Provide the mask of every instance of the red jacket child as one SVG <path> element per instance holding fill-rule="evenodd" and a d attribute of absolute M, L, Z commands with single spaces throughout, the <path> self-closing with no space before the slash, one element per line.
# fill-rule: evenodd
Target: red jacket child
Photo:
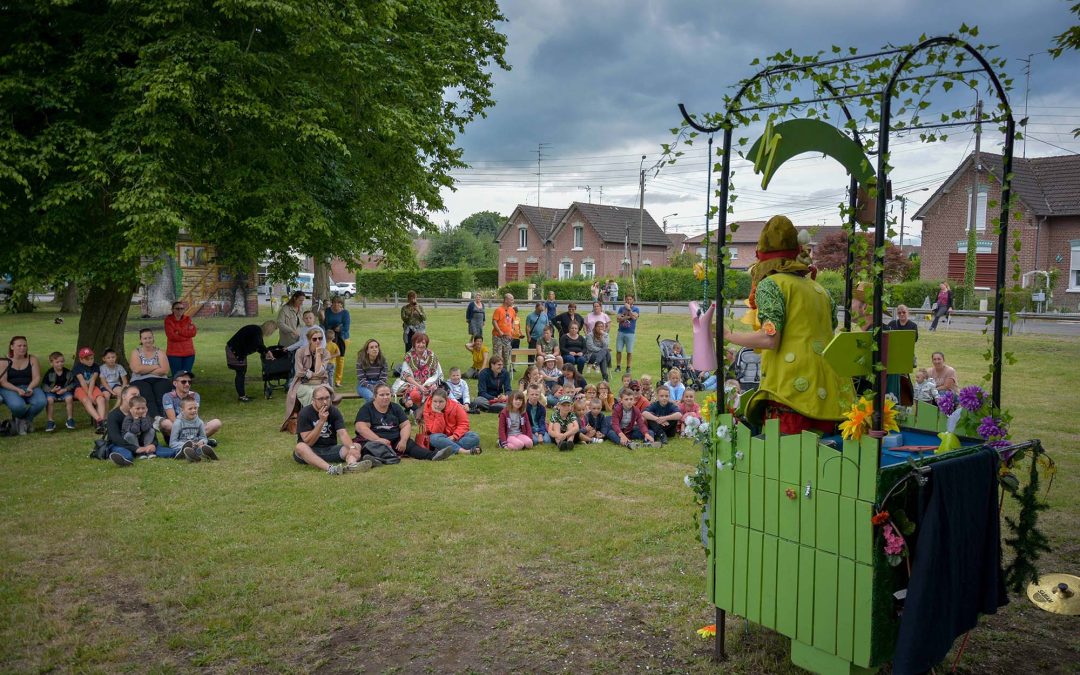
<path fill-rule="evenodd" d="M 445 434 L 456 442 L 470 430 L 470 424 L 467 413 L 461 405 L 451 398 L 446 397 L 446 406 L 442 412 L 437 412 L 431 407 L 432 399 L 430 396 L 424 406 L 422 414 L 424 425 L 424 432 L 417 437 L 417 444 L 425 448 L 430 448 L 429 438 L 431 434 L 438 433 Z"/>

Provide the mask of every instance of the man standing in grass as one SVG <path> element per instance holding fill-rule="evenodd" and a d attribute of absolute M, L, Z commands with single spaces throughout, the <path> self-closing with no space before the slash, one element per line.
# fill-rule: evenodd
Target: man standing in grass
<path fill-rule="evenodd" d="M 635 297 L 629 293 L 625 297 L 623 306 L 619 309 L 617 318 L 619 325 L 616 342 L 616 372 L 621 371 L 622 352 L 626 352 L 627 373 L 631 373 L 632 363 L 632 357 L 636 335 L 636 322 L 640 315 L 639 309 L 634 305 Z"/>
<path fill-rule="evenodd" d="M 504 364 L 511 364 L 513 331 L 514 323 L 517 317 L 516 310 L 513 306 L 514 296 L 507 292 L 503 299 L 503 303 L 493 312 L 493 327 L 492 331 L 493 347 L 493 356 L 501 357 Z"/>
<path fill-rule="evenodd" d="M 371 460 L 361 460 L 361 447 L 353 441 L 348 432 L 342 414 L 331 402 L 332 393 L 328 386 L 323 385 L 316 388 L 312 396 L 312 403 L 300 410 L 297 421 L 297 443 L 292 457 L 297 463 L 311 465 L 332 475 L 340 475 L 346 471 L 368 471 L 372 466 Z"/>

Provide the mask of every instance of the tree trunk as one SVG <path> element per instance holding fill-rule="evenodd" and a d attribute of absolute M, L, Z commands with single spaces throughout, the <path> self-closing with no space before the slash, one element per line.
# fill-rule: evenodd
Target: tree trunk
<path fill-rule="evenodd" d="M 329 288 L 330 266 L 329 262 L 321 261 L 316 260 L 314 266 L 313 297 L 313 301 L 320 301 L 322 307 L 328 306 L 330 297 Z"/>
<path fill-rule="evenodd" d="M 92 285 L 87 294 L 80 320 L 78 346 L 90 346 L 99 357 L 108 347 L 116 350 L 120 362 L 127 365 L 124 334 L 133 295 L 138 284 L 134 282 L 127 285 L 122 284 L 106 288 Z"/>
<path fill-rule="evenodd" d="M 58 295 L 61 302 L 60 313 L 76 313 L 79 311 L 78 294 L 78 285 L 73 281 L 65 285 Z"/>

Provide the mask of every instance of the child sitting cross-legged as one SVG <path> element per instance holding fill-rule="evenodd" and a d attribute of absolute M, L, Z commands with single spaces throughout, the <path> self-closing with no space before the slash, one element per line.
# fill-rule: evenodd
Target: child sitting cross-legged
<path fill-rule="evenodd" d="M 532 447 L 534 439 L 532 426 L 526 408 L 526 397 L 521 391 L 514 391 L 510 395 L 505 408 L 499 413 L 499 443 L 500 447 L 511 450 L 520 450 Z"/>
<path fill-rule="evenodd" d="M 551 442 L 557 445 L 560 451 L 572 451 L 580 428 L 578 419 L 573 410 L 574 397 L 568 395 L 564 395 L 559 398 L 557 406 L 553 412 L 547 426 Z M 567 364 L 572 368 L 572 364 Z"/>
<path fill-rule="evenodd" d="M 597 398 L 587 399 L 588 411 L 582 420 L 581 427 L 580 437 L 584 443 L 602 443 L 606 436 L 609 430 L 609 424 L 608 417 L 603 414 L 602 405 L 601 401 Z"/>
<path fill-rule="evenodd" d="M 468 382 L 462 378 L 462 370 L 458 367 L 452 367 L 449 372 L 449 380 L 446 381 L 447 392 L 449 397 L 465 408 L 469 407 L 471 401 Z"/>
<path fill-rule="evenodd" d="M 700 406 L 696 401 L 696 391 L 688 388 L 685 392 L 682 400 L 679 404 L 679 409 L 683 416 L 681 423 L 681 432 L 683 436 L 692 437 L 696 429 L 701 423 L 701 411 Z"/>
<path fill-rule="evenodd" d="M 643 374 L 639 380 L 639 387 L 640 397 L 637 403 L 639 409 L 643 409 L 654 401 L 655 393 L 653 389 L 652 377 L 648 374 Z"/>
<path fill-rule="evenodd" d="M 671 368 L 668 373 L 668 378 L 666 384 L 670 393 L 670 398 L 673 402 L 677 403 L 682 400 L 686 387 L 682 380 L 682 371 L 678 368 Z"/>
<path fill-rule="evenodd" d="M 615 405 L 611 416 L 607 438 L 618 445 L 630 447 L 632 441 L 640 441 L 653 442 L 653 438 L 640 411 L 636 408 L 635 403 L 639 394 L 629 388 L 624 388 L 619 395 L 619 400 Z"/>
<path fill-rule="evenodd" d="M 670 400 L 670 393 L 667 385 L 660 385 L 656 390 L 656 399 L 645 410 L 642 415 L 656 440 L 662 443 L 666 443 L 669 437 L 677 435 L 679 422 L 682 418 L 682 414 L 675 403 Z"/>
<path fill-rule="evenodd" d="M 205 458 L 216 461 L 219 457 L 209 443 L 204 422 L 198 417 L 199 403 L 193 395 L 189 394 L 181 400 L 181 414 L 173 423 L 170 435 L 170 447 L 178 452 L 177 457 L 185 457 L 188 461 L 197 462 Z"/>
<path fill-rule="evenodd" d="M 547 443 L 551 440 L 547 432 L 546 426 L 547 410 L 544 404 L 544 398 L 542 387 L 534 384 L 529 386 L 526 392 L 526 414 L 532 429 L 533 444 Z"/>

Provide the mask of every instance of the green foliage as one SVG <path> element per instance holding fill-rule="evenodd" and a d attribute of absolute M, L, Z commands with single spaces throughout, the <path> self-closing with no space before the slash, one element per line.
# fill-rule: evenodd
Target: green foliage
<path fill-rule="evenodd" d="M 472 232 L 459 228 L 443 232 L 436 232 L 430 236 L 430 246 L 424 259 L 428 266 L 437 268 L 458 266 L 471 268 L 480 267 L 487 268 L 498 264 L 498 248 L 494 241 L 488 241 L 480 238 Z"/>
<path fill-rule="evenodd" d="M 461 293 L 474 290 L 474 278 L 471 270 L 458 268 L 388 271 L 383 270 L 359 272 L 356 276 L 357 294 L 362 297 L 375 298 L 392 298 L 396 293 L 399 298 L 404 298 L 408 291 L 413 290 L 421 297 L 430 298 L 453 298 L 460 297 Z"/>
<path fill-rule="evenodd" d="M 483 289 L 495 289 L 498 285 L 498 268 L 487 268 L 485 269 L 474 269 L 473 273 L 476 287 Z"/>
<path fill-rule="evenodd" d="M 543 284 L 542 289 L 543 297 L 546 298 L 548 292 L 555 291 L 556 299 L 561 302 L 570 301 L 590 303 L 592 298 L 591 292 L 592 280 L 546 280 Z M 629 286 L 625 286 L 621 279 L 619 283 L 621 295 L 625 295 Z"/>
<path fill-rule="evenodd" d="M 939 288 L 939 282 L 927 281 L 905 281 L 888 287 L 891 305 L 903 304 L 914 310 L 919 310 L 928 297 L 931 305 L 935 302 Z"/>
<path fill-rule="evenodd" d="M 528 290 L 529 282 L 525 281 L 510 281 L 498 289 L 498 300 L 507 293 L 512 294 L 516 300 L 520 301 L 525 300 L 528 296 Z"/>
<path fill-rule="evenodd" d="M 1010 470 L 1025 458 L 1026 450 L 1016 453 L 1006 464 L 1007 469 L 1001 476 L 1000 483 L 1018 508 L 1017 516 L 1005 515 L 1004 519 L 1009 533 L 1004 542 L 1014 551 L 1013 559 L 1004 569 L 1006 586 L 1014 593 L 1022 593 L 1028 584 L 1038 581 L 1039 575 L 1037 563 L 1042 553 L 1051 551 L 1049 539 L 1037 526 L 1039 513 L 1049 507 L 1039 499 L 1041 466 L 1051 479 L 1056 471 L 1055 462 L 1047 455 L 1038 441 L 1034 441 L 1034 445 L 1030 450 L 1030 464 L 1028 482 L 1020 489 L 1019 481 Z"/>
<path fill-rule="evenodd" d="M 837 307 L 842 306 L 844 298 L 845 282 L 844 276 L 839 272 L 828 270 L 822 270 L 818 274 L 816 279 L 818 283 L 822 285 L 828 293 Z"/>
<path fill-rule="evenodd" d="M 701 300 L 703 296 L 703 285 L 694 275 L 692 269 L 680 268 L 648 268 L 638 271 L 638 282 L 639 300 L 650 301 L 680 301 Z M 749 274 L 741 270 L 725 269 L 724 297 L 728 299 L 743 299 L 748 298 L 751 284 Z M 715 300 L 716 278 L 716 268 L 710 268 L 710 278 L 708 299 Z"/>
<path fill-rule="evenodd" d="M 474 213 L 462 220 L 457 229 L 471 233 L 483 242 L 494 243 L 494 238 L 507 220 L 505 216 L 493 211 L 482 211 Z"/>
<path fill-rule="evenodd" d="M 915 254 L 909 258 L 909 267 L 906 275 L 903 280 L 907 282 L 920 280 L 921 268 L 921 255 Z"/>
<path fill-rule="evenodd" d="M 409 228 L 427 230 L 427 213 L 442 209 L 441 189 L 453 185 L 451 171 L 464 166 L 455 136 L 493 104 L 490 69 L 503 66 L 506 39 L 495 27 L 503 19 L 494 0 L 419 0 L 408 3 L 297 3 L 244 0 L 217 3 L 132 1 L 118 3 L 24 2 L 0 5 L 0 115 L 6 122 L 0 145 L 0 267 L 27 285 L 83 277 L 89 288 L 135 287 L 143 257 L 172 249 L 182 228 L 196 241 L 217 245 L 218 261 L 236 269 L 249 269 L 260 259 L 269 259 L 271 276 L 288 279 L 298 269 L 297 251 L 321 260 L 336 256 L 349 260 L 380 249 L 391 262 L 410 258 Z"/>

